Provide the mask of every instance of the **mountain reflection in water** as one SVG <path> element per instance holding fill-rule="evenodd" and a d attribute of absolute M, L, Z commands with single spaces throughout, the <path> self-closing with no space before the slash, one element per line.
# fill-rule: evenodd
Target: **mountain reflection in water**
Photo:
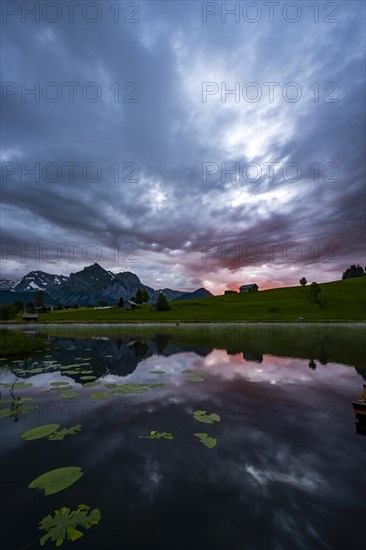
<path fill-rule="evenodd" d="M 38 409 L 2 419 L 2 495 L 5 547 L 18 549 L 39 537 L 38 523 L 44 516 L 65 505 L 74 510 L 81 502 L 101 509 L 101 522 L 72 544 L 77 548 L 110 550 L 124 546 L 136 549 L 231 549 L 244 548 L 257 549 L 354 548 L 362 539 L 365 508 L 365 438 L 356 433 L 351 401 L 357 399 L 362 388 L 363 356 L 355 354 L 350 340 L 350 361 L 336 361 L 337 355 L 347 353 L 336 341 L 327 344 L 318 341 L 309 346 L 306 337 L 292 348 L 292 356 L 271 354 L 268 342 L 231 341 L 211 338 L 186 338 L 165 332 L 138 336 L 137 330 L 132 334 L 69 337 L 49 335 L 50 349 L 20 363 L 5 362 L 0 375 L 0 383 L 9 385 L 14 380 L 32 383 L 30 388 L 13 391 L 17 395 L 31 397 Z M 29 490 L 26 486 L 39 474 L 64 466 L 80 466 L 84 473 L 80 480 L 64 491 L 49 496 Z M 24 441 L 19 436 L 29 428 L 53 422 L 66 427 L 79 424 L 83 427 L 78 434 L 55 442 L 44 439 Z M 58 366 L 77 365 L 84 362 L 95 377 L 97 387 L 85 387 L 81 372 L 67 374 Z M 163 384 L 143 393 L 115 394 L 109 384 Z M 73 400 L 63 400 L 51 384 L 67 381 L 79 395 Z M 192 415 L 197 409 L 218 414 L 222 421 L 212 424 L 198 423 Z M 204 432 L 218 441 L 214 449 L 207 448 L 193 435 Z M 140 439 L 152 430 L 173 434 L 173 440 Z M 96 401 L 89 396 L 96 391 L 109 391 L 107 399 Z M 1 399 L 8 400 L 10 387 L 1 385 Z M 42 372 L 29 373 L 31 368 Z"/>

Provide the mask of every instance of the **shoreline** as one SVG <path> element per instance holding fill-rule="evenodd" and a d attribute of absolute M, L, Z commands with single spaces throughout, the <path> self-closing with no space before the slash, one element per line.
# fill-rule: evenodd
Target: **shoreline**
<path fill-rule="evenodd" d="M 249 325 L 294 326 L 304 327 L 319 326 L 341 326 L 348 327 L 352 326 L 359 327 L 366 327 L 366 321 L 342 321 L 320 321 L 316 322 L 312 321 L 307 322 L 301 321 L 296 322 L 292 321 L 235 321 L 231 322 L 221 321 L 199 321 L 193 322 L 189 321 L 165 322 L 136 321 L 124 322 L 118 322 L 104 321 L 100 322 L 88 321 L 75 321 L 55 322 L 51 323 L 47 322 L 27 323 L 12 322 L 0 323 L 0 328 L 14 328 L 18 327 L 22 329 L 26 328 L 35 329 L 38 327 L 65 327 L 69 326 L 90 327 L 94 326 L 111 327 L 179 327 L 197 328 L 197 326 L 208 325 L 208 326 L 217 325 L 222 326 Z"/>

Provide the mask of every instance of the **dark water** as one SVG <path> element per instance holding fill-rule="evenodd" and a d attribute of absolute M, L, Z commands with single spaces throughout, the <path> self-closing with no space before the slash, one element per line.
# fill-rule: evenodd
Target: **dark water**
<path fill-rule="evenodd" d="M 364 366 L 361 359 L 343 363 L 334 361 L 338 353 L 347 353 L 344 341 L 340 352 L 337 342 L 312 345 L 314 352 L 306 357 L 302 341 L 292 343 L 291 356 L 271 354 L 240 338 L 232 342 L 211 334 L 209 339 L 196 334 L 182 339 L 168 332 L 138 336 L 137 328 L 132 335 L 127 331 L 117 336 L 49 336 L 49 349 L 21 363 L 2 362 L 0 381 L 4 385 L 15 380 L 33 383 L 31 387 L 14 391 L 15 396 L 30 397 L 37 408 L 1 420 L 1 495 L 2 541 L 4 549 L 38 548 L 40 534 L 38 523 L 42 518 L 64 506 L 74 509 L 82 503 L 101 510 L 101 521 L 76 542 L 64 542 L 63 547 L 83 550 L 212 549 L 351 549 L 360 547 L 364 538 L 366 441 L 352 411 L 352 403 L 362 392 Z M 65 466 L 80 466 L 85 473 L 75 484 L 49 497 L 26 486 L 40 474 Z M 81 431 L 60 441 L 41 439 L 26 441 L 19 436 L 32 427 L 57 422 L 62 428 L 81 424 Z M 107 384 L 146 383 L 149 390 L 143 393 L 115 394 Z M 79 395 L 73 399 L 63 399 L 50 383 L 68 381 Z M 217 413 L 222 421 L 212 424 L 199 423 L 192 415 L 197 409 Z M 218 441 L 214 448 L 207 448 L 193 434 L 204 432 Z M 174 439 L 141 439 L 152 431 L 172 433 Z M 89 396 L 96 391 L 109 391 L 108 398 L 98 401 Z M 80 376 L 95 376 L 100 385 L 83 389 L 83 384 L 93 381 Z M 1 400 L 10 400 L 10 388 L 1 385 Z M 65 374 L 67 365 L 75 365 L 73 374 Z M 352 338 L 349 332 L 349 354 L 352 358 Z M 43 368 L 41 373 L 28 373 L 33 368 Z M 56 547 L 49 540 L 44 547 Z M 158 369 L 166 374 L 151 374 Z M 204 381 L 188 380 L 196 376 Z"/>

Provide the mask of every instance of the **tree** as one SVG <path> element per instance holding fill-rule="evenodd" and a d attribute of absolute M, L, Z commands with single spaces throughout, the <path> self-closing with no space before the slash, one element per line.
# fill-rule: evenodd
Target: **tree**
<path fill-rule="evenodd" d="M 159 293 L 159 294 L 156 305 L 157 305 L 157 311 L 165 311 L 170 309 L 169 303 L 163 293 Z"/>
<path fill-rule="evenodd" d="M 28 312 L 33 312 L 34 306 L 33 302 L 28 302 L 25 307 L 25 310 Z"/>
<path fill-rule="evenodd" d="M 319 303 L 318 300 L 318 295 L 321 291 L 321 287 L 315 282 L 312 282 L 309 288 L 310 292 L 310 297 L 311 301 L 315 303 Z"/>
<path fill-rule="evenodd" d="M 24 307 L 23 302 L 19 300 L 18 300 L 14 302 L 13 305 L 16 309 L 17 313 L 21 312 L 22 310 L 23 312 Z"/>
<path fill-rule="evenodd" d="M 44 296 L 44 292 L 40 290 L 36 292 L 36 298 L 35 303 L 36 301 L 36 307 L 41 307 L 43 306 Z"/>
<path fill-rule="evenodd" d="M 347 279 L 360 277 L 364 277 L 366 276 L 366 272 L 362 266 L 358 265 L 351 265 L 342 275 L 342 280 Z"/>
<path fill-rule="evenodd" d="M 4 320 L 5 321 L 13 319 L 17 314 L 17 312 L 16 307 L 12 304 L 4 304 L 0 306 L 0 320 Z"/>
<path fill-rule="evenodd" d="M 148 302 L 149 298 L 149 295 L 146 290 L 138 289 L 133 299 L 137 304 L 142 304 Z"/>
<path fill-rule="evenodd" d="M 124 300 L 123 297 L 121 297 L 118 303 L 118 307 L 123 308 L 124 304 Z"/>
<path fill-rule="evenodd" d="M 311 358 L 308 365 L 310 369 L 315 370 L 317 365 L 316 366 L 316 362 L 312 359 Z"/>
<path fill-rule="evenodd" d="M 299 282 L 300 282 L 301 286 L 305 286 L 307 283 L 307 279 L 304 277 L 302 277 Z"/>

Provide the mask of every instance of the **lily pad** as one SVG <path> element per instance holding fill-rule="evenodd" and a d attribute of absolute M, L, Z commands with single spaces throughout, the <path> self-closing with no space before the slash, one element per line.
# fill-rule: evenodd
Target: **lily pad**
<path fill-rule="evenodd" d="M 56 546 L 60 546 L 64 543 L 65 538 L 70 541 L 74 541 L 82 537 L 84 533 L 75 527 L 81 527 L 87 530 L 94 525 L 98 524 L 101 518 L 101 514 L 100 510 L 96 508 L 89 512 L 89 506 L 83 504 L 79 504 L 77 509 L 71 512 L 69 508 L 65 507 L 55 511 L 53 516 L 49 514 L 40 521 L 39 526 L 40 530 L 46 531 L 46 534 L 41 537 L 40 544 L 42 546 L 49 540 L 56 543 Z"/>
<path fill-rule="evenodd" d="M 22 371 L 25 372 L 26 372 L 34 374 L 42 373 L 44 370 L 43 368 L 39 367 L 35 368 L 34 368 L 27 371 Z"/>
<path fill-rule="evenodd" d="M 83 388 L 88 388 L 95 387 L 101 384 L 100 383 L 99 381 L 91 381 L 93 382 L 88 382 L 84 384 L 83 383 Z"/>
<path fill-rule="evenodd" d="M 69 385 L 69 382 L 60 381 L 54 382 L 53 382 L 49 385 L 57 387 L 60 386 L 64 386 Z"/>
<path fill-rule="evenodd" d="M 198 410 L 194 411 L 193 415 L 194 419 L 198 421 L 203 423 L 212 424 L 216 422 L 220 422 L 220 416 L 215 413 L 207 414 L 207 411 Z"/>
<path fill-rule="evenodd" d="M 150 371 L 150 374 L 161 375 L 162 375 L 166 374 L 166 372 L 162 370 L 157 370 L 153 371 Z"/>
<path fill-rule="evenodd" d="M 96 376 L 93 376 L 90 375 L 86 376 L 81 376 L 80 379 L 83 380 L 95 380 L 96 378 Z"/>
<path fill-rule="evenodd" d="M 194 436 L 198 437 L 200 441 L 199 442 L 209 448 L 214 448 L 217 444 L 217 439 L 214 438 L 210 436 L 206 433 L 195 433 Z"/>
<path fill-rule="evenodd" d="M 81 478 L 83 474 L 81 467 L 64 467 L 62 468 L 55 469 L 41 475 L 32 481 L 28 486 L 28 488 L 35 489 L 44 490 L 46 496 L 59 492 L 69 487 Z"/>
<path fill-rule="evenodd" d="M 75 435 L 78 433 L 77 432 L 81 431 L 81 425 L 77 425 L 69 428 L 65 428 L 56 431 L 49 436 L 48 439 L 54 441 L 58 440 L 62 440 L 68 435 Z"/>
<path fill-rule="evenodd" d="M 96 400 L 102 400 L 108 397 L 110 394 L 109 392 L 105 392 L 101 391 L 99 392 L 95 392 L 91 394 L 90 393 L 90 397 Z"/>
<path fill-rule="evenodd" d="M 181 370 L 182 374 L 190 374 L 194 372 L 195 371 L 188 369 L 186 369 L 182 371 Z"/>
<path fill-rule="evenodd" d="M 17 415 L 24 414 L 36 408 L 36 406 L 31 406 L 23 405 L 25 406 L 19 405 L 17 405 L 17 406 L 13 408 L 9 408 L 1 409 L 0 412 L 0 419 L 2 419 L 13 415 Z"/>
<path fill-rule="evenodd" d="M 4 384 L 5 387 L 12 387 L 19 390 L 25 389 L 30 387 L 34 385 L 32 383 L 16 382 L 13 384 L 7 383 L 9 384 Z"/>
<path fill-rule="evenodd" d="M 54 391 L 60 391 L 60 389 L 63 391 L 66 391 L 73 390 L 74 386 L 71 385 L 70 386 L 68 382 L 67 385 L 61 387 L 61 388 L 59 386 L 53 387 L 48 390 L 49 392 Z"/>
<path fill-rule="evenodd" d="M 33 428 L 25 432 L 21 435 L 21 438 L 27 440 L 32 440 L 44 438 L 50 435 L 57 430 L 60 426 L 59 424 L 46 424 L 48 425 L 44 425 L 34 428 Z"/>
<path fill-rule="evenodd" d="M 203 382 L 204 380 L 204 378 L 196 376 L 195 376 L 188 378 L 189 381 L 198 382 Z"/>
<path fill-rule="evenodd" d="M 141 393 L 149 391 L 150 388 L 145 384 L 134 384 L 130 383 L 132 384 L 127 384 L 119 386 L 115 388 L 114 393 L 119 394 L 137 393 Z"/>
<path fill-rule="evenodd" d="M 64 399 L 72 399 L 77 397 L 78 396 L 78 392 L 72 391 L 64 391 L 59 394 L 60 397 Z"/>
<path fill-rule="evenodd" d="M 118 386 L 117 384 L 113 383 L 107 383 L 109 384 L 104 384 L 105 387 L 111 389 L 117 388 Z"/>
<path fill-rule="evenodd" d="M 143 435 L 138 437 L 142 439 L 165 439 L 172 440 L 174 436 L 170 433 L 166 432 L 162 432 L 160 433 L 154 430 L 155 431 L 150 431 L 150 435 L 145 436 Z"/>
<path fill-rule="evenodd" d="M 8 399 L 0 400 L 0 402 L 1 404 L 6 403 L 11 403 L 15 401 L 16 406 L 17 405 L 20 405 L 26 402 L 32 401 L 32 398 L 28 397 L 17 397 L 16 400 Z"/>

